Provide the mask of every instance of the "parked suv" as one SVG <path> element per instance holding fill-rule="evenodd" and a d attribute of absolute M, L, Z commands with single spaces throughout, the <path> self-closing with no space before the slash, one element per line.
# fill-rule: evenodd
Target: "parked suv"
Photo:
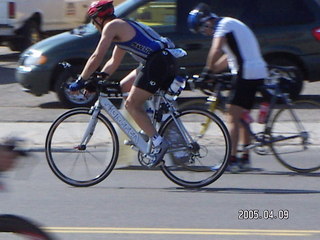
<path fill-rule="evenodd" d="M 202 0 L 211 6 L 213 12 L 221 16 L 229 16 L 237 18 L 249 25 L 255 33 L 260 43 L 264 57 L 268 63 L 272 64 L 297 66 L 298 72 L 303 75 L 303 79 L 312 81 L 320 79 L 320 0 Z M 99 39 L 99 34 L 92 25 L 88 24 L 68 32 L 44 40 L 27 49 L 21 56 L 16 73 L 17 81 L 31 93 L 38 96 L 52 91 L 56 92 L 58 97 L 64 105 L 69 107 L 85 105 L 90 105 L 96 98 L 96 94 L 86 98 L 81 95 L 72 95 L 68 90 L 65 83 L 73 80 L 59 66 L 59 62 L 67 61 L 74 65 L 76 70 L 80 72 L 85 62 L 94 50 Z M 170 38 L 175 42 L 177 46 L 186 49 L 189 55 L 180 59 L 180 65 L 184 65 L 189 73 L 199 73 L 204 65 L 211 42 L 210 38 L 190 33 L 187 27 L 186 21 L 189 11 L 195 7 L 200 1 L 194 0 L 160 0 L 156 1 L 144 0 L 128 0 L 116 7 L 116 13 L 118 17 L 124 17 L 140 21 L 152 27 L 161 34 Z M 138 64 L 130 56 L 126 56 L 121 67 L 113 77 L 119 79 Z M 297 96 L 302 88 L 302 80 L 291 89 L 291 96 Z M 112 53 L 110 49 L 107 58 Z"/>

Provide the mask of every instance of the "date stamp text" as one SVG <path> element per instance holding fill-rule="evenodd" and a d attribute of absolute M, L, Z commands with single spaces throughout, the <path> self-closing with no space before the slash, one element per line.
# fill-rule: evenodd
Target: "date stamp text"
<path fill-rule="evenodd" d="M 282 220 L 288 220 L 289 218 L 289 210 L 285 209 L 274 210 L 270 210 L 264 209 L 266 210 L 252 209 L 240 209 L 238 212 L 238 219 L 241 220 L 277 220 L 275 219 Z"/>

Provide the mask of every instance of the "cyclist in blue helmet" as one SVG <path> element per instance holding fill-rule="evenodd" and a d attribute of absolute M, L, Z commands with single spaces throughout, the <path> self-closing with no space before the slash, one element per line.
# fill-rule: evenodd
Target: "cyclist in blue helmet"
<path fill-rule="evenodd" d="M 268 75 L 267 66 L 261 54 L 258 42 L 253 32 L 243 23 L 236 19 L 228 17 L 219 17 L 211 12 L 208 5 L 201 3 L 189 13 L 188 20 L 188 25 L 191 32 L 195 33 L 199 33 L 203 35 L 212 37 L 211 47 L 208 54 L 206 64 L 201 75 L 201 81 L 207 81 L 211 73 L 216 73 L 224 71 L 228 69 L 237 76 L 233 84 L 233 88 L 230 93 L 229 102 L 230 104 L 228 110 L 229 114 L 228 119 L 228 124 L 231 138 L 232 146 L 231 156 L 229 162 L 229 170 L 232 172 L 238 172 L 242 169 L 246 169 L 250 167 L 249 152 L 245 152 L 240 158 L 237 158 L 238 143 L 240 136 L 244 145 L 249 144 L 251 139 L 249 134 L 240 123 L 241 118 L 243 113 L 252 109 L 254 102 L 256 93 L 260 85 L 262 85 L 264 80 Z"/>

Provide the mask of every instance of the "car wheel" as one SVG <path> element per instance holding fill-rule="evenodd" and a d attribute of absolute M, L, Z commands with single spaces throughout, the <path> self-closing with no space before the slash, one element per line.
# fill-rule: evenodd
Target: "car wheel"
<path fill-rule="evenodd" d="M 87 107 L 92 106 L 98 98 L 98 94 L 95 92 L 86 94 L 86 95 L 82 94 L 80 91 L 75 93 L 70 92 L 69 88 L 68 87 L 75 79 L 66 71 L 61 71 L 57 77 L 56 80 L 54 87 L 56 93 L 58 98 L 65 107 L 69 108 L 86 106 Z M 82 66 L 74 66 L 73 69 L 74 72 L 79 74 L 82 70 Z"/>
<path fill-rule="evenodd" d="M 292 85 L 291 83 L 290 88 L 286 89 L 286 92 L 290 94 L 289 95 L 291 99 L 297 99 L 299 96 L 303 88 L 303 76 L 301 68 L 294 62 L 290 60 L 283 58 L 275 58 L 277 59 L 272 59 L 268 61 L 267 61 L 269 65 L 269 72 L 271 75 L 276 72 L 279 73 L 279 70 L 275 67 L 278 66 L 291 66 L 295 68 L 296 69 L 289 72 L 284 71 L 281 73 L 284 77 L 288 77 L 289 74 L 291 76 L 289 77 L 293 79 Z"/>

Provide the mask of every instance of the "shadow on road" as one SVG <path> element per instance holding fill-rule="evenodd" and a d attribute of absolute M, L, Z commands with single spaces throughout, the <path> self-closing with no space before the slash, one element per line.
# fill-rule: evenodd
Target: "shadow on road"
<path fill-rule="evenodd" d="M 14 73 L 15 69 L 11 68 L 4 67 L 0 66 L 1 77 L 0 78 L 0 85 L 11 84 L 16 83 L 15 78 L 11 76 L 14 76 Z"/>
<path fill-rule="evenodd" d="M 0 54 L 0 61 L 3 62 L 10 62 L 15 61 L 17 62 L 19 58 L 20 54 L 21 53 L 16 52 L 18 53 L 10 53 L 4 54 Z"/>
<path fill-rule="evenodd" d="M 212 193 L 235 194 L 277 194 L 281 195 L 294 194 L 320 194 L 320 190 L 304 189 L 299 189 L 265 188 L 253 188 L 231 187 L 224 188 L 218 187 L 212 187 L 194 188 L 172 187 L 163 188 L 161 187 L 125 187 L 106 187 L 96 186 L 93 188 L 98 189 L 124 189 L 145 190 L 149 190 L 160 189 L 165 190 L 170 192 L 185 193 L 183 192 L 208 193 Z"/>
<path fill-rule="evenodd" d="M 46 109 L 65 109 L 65 107 L 63 106 L 61 102 L 57 101 L 53 102 L 51 102 L 43 103 L 39 105 L 39 108 Z"/>
<path fill-rule="evenodd" d="M 187 191 L 208 192 L 218 193 L 239 194 L 320 194 L 320 191 L 315 190 L 301 189 L 293 189 L 263 188 L 200 188 L 202 189 L 193 190 L 183 189 Z"/>

